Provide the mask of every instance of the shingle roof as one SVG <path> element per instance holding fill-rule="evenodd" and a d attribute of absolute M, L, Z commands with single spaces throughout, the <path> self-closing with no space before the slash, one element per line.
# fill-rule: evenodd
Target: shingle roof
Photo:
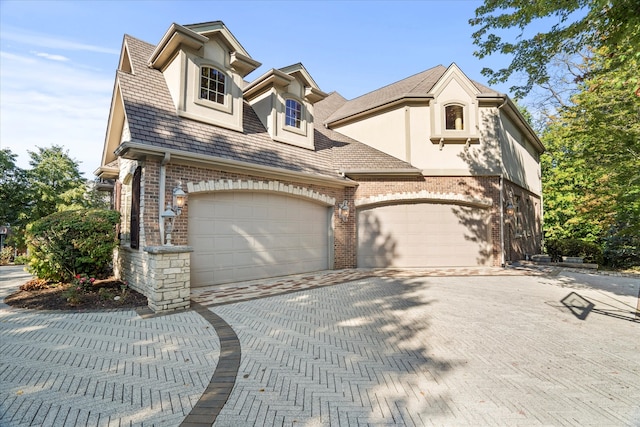
<path fill-rule="evenodd" d="M 133 74 L 122 71 L 117 72 L 132 141 L 156 147 L 193 153 L 273 167 L 335 178 L 338 170 L 346 167 L 355 168 L 364 163 L 370 168 L 399 169 L 412 168 L 409 164 L 323 127 L 321 121 L 315 119 L 315 151 L 273 141 L 250 105 L 244 102 L 243 131 L 239 132 L 178 116 L 162 73 L 147 66 L 148 60 L 155 47 L 126 34 L 125 38 L 133 69 Z M 337 98 L 332 98 L 329 102 L 316 104 L 316 113 L 333 107 Z"/>
<path fill-rule="evenodd" d="M 325 123 L 330 123 L 378 107 L 405 97 L 422 96 L 429 94 L 433 87 L 447 70 L 445 66 L 439 65 L 391 84 L 346 102 L 326 119 Z M 479 83 L 472 80 L 472 82 L 481 93 L 496 93 L 495 91 Z"/>

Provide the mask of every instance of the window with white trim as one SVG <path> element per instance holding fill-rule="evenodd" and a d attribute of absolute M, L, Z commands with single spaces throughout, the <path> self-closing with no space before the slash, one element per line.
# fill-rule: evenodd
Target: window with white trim
<path fill-rule="evenodd" d="M 445 120 L 446 118 L 445 129 L 448 130 L 464 130 L 464 108 L 459 105 L 449 105 L 445 107 Z"/>
<path fill-rule="evenodd" d="M 302 120 L 302 107 L 301 103 L 295 100 L 291 99 L 287 99 L 285 109 L 285 125 L 293 127 L 300 129 Z"/>
<path fill-rule="evenodd" d="M 202 66 L 200 74 L 200 98 L 224 105 L 225 104 L 226 84 L 226 75 L 215 68 L 207 66 Z"/>

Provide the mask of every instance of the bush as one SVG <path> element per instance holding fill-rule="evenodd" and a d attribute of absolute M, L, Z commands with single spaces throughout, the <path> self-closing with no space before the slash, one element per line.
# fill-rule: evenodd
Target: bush
<path fill-rule="evenodd" d="M 54 281 L 63 281 L 70 282 L 79 275 L 86 275 L 92 277 L 105 277 L 111 273 L 111 266 L 113 250 L 117 244 L 115 228 L 121 215 L 115 211 L 95 209 L 83 209 L 55 213 L 34 222 L 27 227 L 27 241 L 29 249 L 28 263 L 27 267 L 30 272 L 43 279 Z"/>
<path fill-rule="evenodd" d="M 9 246 L 5 246 L 0 252 L 0 265 L 6 265 L 10 263 L 14 253 L 14 249 L 13 248 Z"/>
<path fill-rule="evenodd" d="M 606 265 L 615 268 L 628 268 L 636 266 L 640 266 L 640 236 L 624 236 L 612 234 L 605 238 L 604 247 L 604 261 Z"/>
<path fill-rule="evenodd" d="M 28 263 L 29 259 L 26 255 L 18 255 L 14 260 L 14 265 L 23 265 Z"/>
<path fill-rule="evenodd" d="M 563 256 L 578 257 L 582 257 L 585 263 L 591 263 L 602 264 L 603 260 L 602 250 L 599 246 L 593 243 L 577 239 L 552 239 L 545 242 L 546 250 L 547 253 L 551 258 L 553 262 L 561 262 Z"/>

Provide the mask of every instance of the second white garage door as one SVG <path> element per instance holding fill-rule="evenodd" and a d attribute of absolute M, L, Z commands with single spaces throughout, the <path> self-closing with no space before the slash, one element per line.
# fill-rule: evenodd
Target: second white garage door
<path fill-rule="evenodd" d="M 301 199 L 268 193 L 240 192 L 224 192 L 192 196 L 189 200 L 189 243 L 194 249 L 191 259 L 191 286 L 197 287 L 322 270 L 329 268 L 328 238 L 329 222 L 328 211 L 326 207 Z"/>
<path fill-rule="evenodd" d="M 462 206 L 442 204 L 419 203 L 383 206 L 359 210 L 358 215 L 358 267 L 422 267 L 491 265 L 491 240 L 489 210 Z"/>

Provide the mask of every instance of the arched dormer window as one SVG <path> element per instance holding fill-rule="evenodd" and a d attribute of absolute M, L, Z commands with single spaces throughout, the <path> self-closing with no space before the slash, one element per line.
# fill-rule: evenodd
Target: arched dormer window
<path fill-rule="evenodd" d="M 446 128 L 445 126 L 445 130 L 464 130 L 464 110 L 463 106 L 457 105 L 449 105 L 445 107 Z"/>
<path fill-rule="evenodd" d="M 222 72 L 212 67 L 202 65 L 200 75 L 200 98 L 224 105 L 225 104 L 226 86 L 226 75 Z"/>
<path fill-rule="evenodd" d="M 301 103 L 293 99 L 287 99 L 285 109 L 285 125 L 293 127 L 300 129 L 302 121 L 302 107 Z"/>

